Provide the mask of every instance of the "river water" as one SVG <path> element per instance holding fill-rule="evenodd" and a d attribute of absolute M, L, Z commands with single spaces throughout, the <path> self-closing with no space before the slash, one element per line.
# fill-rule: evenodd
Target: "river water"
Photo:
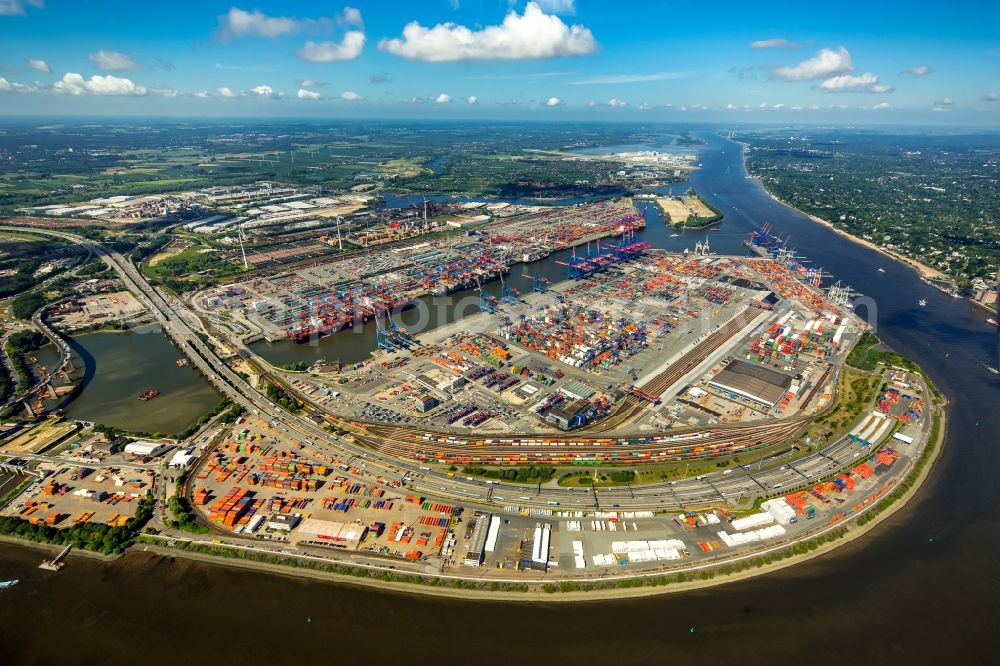
<path fill-rule="evenodd" d="M 222 398 L 206 379 L 189 366 L 179 367 L 175 363 L 181 356 L 157 325 L 148 325 L 125 332 L 100 332 L 78 336 L 70 340 L 76 366 L 84 368 L 81 388 L 64 409 L 67 418 L 89 421 L 138 432 L 160 433 L 168 436 L 181 433 L 215 406 Z M 38 353 L 40 363 L 52 365 L 59 356 L 50 346 Z M 156 398 L 144 402 L 138 400 L 138 395 L 153 387 L 161 393 Z"/>
<path fill-rule="evenodd" d="M 719 252 L 743 252 L 742 239 L 765 219 L 792 236 L 795 248 L 875 301 L 878 334 L 895 349 L 919 360 L 952 402 L 946 448 L 917 499 L 865 537 L 823 557 L 760 578 L 690 593 L 640 599 L 576 604 L 478 602 L 418 597 L 224 568 L 134 552 L 111 566 L 74 557 L 65 571 L 53 577 L 35 569 L 40 553 L 25 547 L 0 546 L 0 578 L 21 577 L 23 584 L 0 593 L 3 663 L 178 663 L 230 663 L 239 657 L 250 663 L 293 664 L 363 656 L 370 662 L 449 663 L 460 659 L 481 663 L 670 663 L 688 659 L 700 663 L 922 664 L 994 662 L 999 641 L 994 626 L 1000 613 L 1000 572 L 995 565 L 1000 543 L 996 505 L 1000 502 L 998 432 L 1000 428 L 1000 380 L 985 369 L 998 364 L 997 330 L 984 324 L 984 314 L 919 282 L 914 271 L 837 235 L 772 200 L 743 171 L 739 145 L 713 136 L 700 156 L 704 168 L 692 175 L 692 185 L 727 215 L 719 231 L 700 233 Z M 646 234 L 659 234 L 667 247 L 692 246 L 696 237 L 672 238 L 651 219 Z"/>

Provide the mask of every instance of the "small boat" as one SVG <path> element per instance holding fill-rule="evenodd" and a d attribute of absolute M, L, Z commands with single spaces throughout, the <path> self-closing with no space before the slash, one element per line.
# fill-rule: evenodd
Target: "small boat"
<path fill-rule="evenodd" d="M 987 324 L 989 324 L 993 326 L 998 326 L 998 321 L 994 318 L 988 318 L 985 320 Z"/>
<path fill-rule="evenodd" d="M 670 235 L 671 238 L 675 237 L 679 237 L 681 235 L 675 233 Z"/>
<path fill-rule="evenodd" d="M 5 589 L 10 588 L 16 585 L 20 582 L 18 579 L 9 580 L 0 582 L 0 589 Z"/>
<path fill-rule="evenodd" d="M 1000 374 L 1000 369 L 999 371 L 996 367 L 986 366 L 989 371 L 994 374 Z"/>
<path fill-rule="evenodd" d="M 926 299 L 920 299 L 918 302 L 918 304 L 922 307 L 924 307 L 928 304 L 927 303 Z"/>
<path fill-rule="evenodd" d="M 878 272 L 883 273 L 885 273 L 886 272 L 884 268 L 878 268 Z"/>
<path fill-rule="evenodd" d="M 155 389 L 151 388 L 145 392 L 139 395 L 138 398 L 141 401 L 148 401 L 154 398 L 159 395 L 159 391 Z"/>

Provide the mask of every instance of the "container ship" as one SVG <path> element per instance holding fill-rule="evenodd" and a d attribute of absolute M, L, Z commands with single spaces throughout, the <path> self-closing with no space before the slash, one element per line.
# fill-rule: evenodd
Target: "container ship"
<path fill-rule="evenodd" d="M 422 290 L 437 296 L 444 296 L 459 291 L 476 287 L 479 284 L 493 280 L 509 271 L 507 264 L 499 255 L 490 250 L 482 250 L 473 256 L 459 257 L 451 259 L 439 265 L 429 267 L 414 275 Z"/>
<path fill-rule="evenodd" d="M 394 295 L 383 289 L 367 290 L 343 293 L 335 297 L 331 296 L 323 299 L 311 300 L 308 306 L 312 313 L 306 312 L 302 313 L 298 325 L 287 328 L 287 335 L 293 342 L 303 343 L 316 338 L 334 334 L 346 328 L 351 328 L 357 323 L 367 323 L 377 317 L 385 316 L 413 307 L 414 301 L 410 295 Z"/>

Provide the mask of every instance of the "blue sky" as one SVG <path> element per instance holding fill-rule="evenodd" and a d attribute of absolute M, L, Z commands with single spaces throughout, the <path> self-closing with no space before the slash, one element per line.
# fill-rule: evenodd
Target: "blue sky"
<path fill-rule="evenodd" d="M 0 0 L 0 115 L 271 116 L 349 118 L 503 118 L 520 119 L 863 123 L 927 123 L 1000 125 L 1000 11 L 993 2 L 863 2 L 843 0 L 835 5 L 800 2 L 630 2 L 626 0 L 433 0 L 336 3 L 306 1 L 162 2 L 128 1 Z"/>

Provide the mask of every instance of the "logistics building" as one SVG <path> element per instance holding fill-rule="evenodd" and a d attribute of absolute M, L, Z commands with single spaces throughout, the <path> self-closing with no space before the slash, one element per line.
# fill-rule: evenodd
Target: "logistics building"
<path fill-rule="evenodd" d="M 792 384 L 792 377 L 783 373 L 756 365 L 740 360 L 734 360 L 708 382 L 712 386 L 741 396 L 762 404 L 772 407 L 788 392 Z"/>

